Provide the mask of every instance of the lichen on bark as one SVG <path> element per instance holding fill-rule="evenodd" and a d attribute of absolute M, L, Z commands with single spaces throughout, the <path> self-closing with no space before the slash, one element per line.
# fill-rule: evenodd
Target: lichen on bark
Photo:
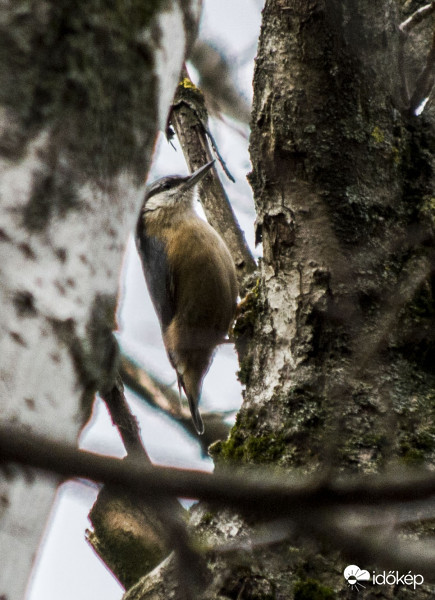
<path fill-rule="evenodd" d="M 0 228 L 1 281 L 0 294 L 2 309 L 0 345 L 2 361 L 0 377 L 2 420 L 21 424 L 24 430 L 49 431 L 52 438 L 74 443 L 88 414 L 95 389 L 109 387 L 116 364 L 116 348 L 111 335 L 122 256 L 144 192 L 145 180 L 160 119 L 165 119 L 199 12 L 199 2 L 121 0 L 37 1 L 20 0 L 3 3 L 0 9 Z M 8 504 L 1 516 L 2 542 L 9 545 L 0 574 L 0 595 L 21 598 L 56 485 L 36 476 L 33 482 L 18 478 L 6 481 L 2 492 Z M 174 46 L 172 32 L 177 31 L 178 45 Z M 192 21 L 190 31 L 184 31 L 190 17 Z M 18 537 L 12 534 L 18 527 L 21 533 Z"/>
<path fill-rule="evenodd" d="M 104 3 L 99 0 L 83 1 L 73 4 L 63 0 L 59 2 L 42 2 L 37 6 L 24 1 L 17 2 L 3 21 L 1 28 L 1 51 L 7 58 L 2 64 L 0 79 L 0 103 L 13 114 L 15 128 L 21 132 L 15 138 L 5 133 L 0 143 L 0 148 L 15 160 L 21 155 L 29 138 L 49 123 L 68 144 L 69 155 L 76 165 L 76 174 L 99 173 L 100 177 L 134 166 L 138 177 L 143 177 L 143 151 L 147 138 L 153 135 L 153 103 L 145 102 L 152 80 L 153 54 L 139 35 L 164 1 L 146 2 L 114 2 Z M 18 72 L 24 73 L 18 79 L 14 74 Z M 100 146 L 104 139 L 104 151 Z"/>
<path fill-rule="evenodd" d="M 411 117 L 400 109 L 398 64 L 397 3 L 387 0 L 377 3 L 361 0 L 348 4 L 334 0 L 285 3 L 269 0 L 265 4 L 254 82 L 254 103 L 250 146 L 253 169 L 249 177 L 257 206 L 257 233 L 262 238 L 264 254 L 260 275 L 261 308 L 246 326 L 242 314 L 239 328 L 250 333 L 243 340 L 241 375 L 245 386 L 243 405 L 228 439 L 213 446 L 210 452 L 218 465 L 237 462 L 277 465 L 308 473 L 326 471 L 331 473 L 380 472 L 402 464 L 434 467 L 433 354 L 435 348 L 432 261 L 434 241 L 431 202 L 434 179 L 434 115 Z M 269 581 L 275 582 L 276 598 L 335 597 L 343 593 L 343 559 L 327 547 L 308 550 L 296 542 L 294 563 L 284 584 L 282 566 L 271 560 L 265 568 Z M 396 597 L 410 597 L 411 592 L 401 589 Z M 420 591 L 422 597 L 430 597 L 429 587 Z"/>

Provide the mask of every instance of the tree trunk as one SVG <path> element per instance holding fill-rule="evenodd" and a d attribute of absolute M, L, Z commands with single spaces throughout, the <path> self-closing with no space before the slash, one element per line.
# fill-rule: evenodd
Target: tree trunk
<path fill-rule="evenodd" d="M 430 114 L 414 117 L 401 103 L 399 63 L 398 3 L 393 0 L 308 0 L 266 0 L 254 80 L 254 105 L 250 148 L 253 167 L 250 177 L 258 214 L 257 237 L 262 237 L 264 253 L 259 284 L 250 296 L 249 317 L 242 317 L 236 326 L 241 361 L 240 376 L 246 386 L 243 405 L 229 439 L 212 447 L 216 464 L 267 463 L 308 473 L 378 472 L 406 465 L 435 465 L 434 379 L 433 184 L 434 118 Z M 310 523 L 299 523 L 292 543 L 246 555 L 211 560 L 213 579 L 206 598 L 292 598 L 301 599 L 347 597 L 343 570 L 349 562 L 326 547 L 304 546 L 298 536 Z M 237 517 L 225 513 L 213 514 L 199 506 L 191 518 L 201 535 L 215 540 L 248 538 L 251 529 Z M 387 586 L 361 591 L 361 597 L 416 597 L 413 588 Z M 163 597 L 170 586 L 162 578 L 158 587 L 138 587 L 125 598 Z M 420 587 L 419 598 L 432 597 L 428 588 Z"/>
<path fill-rule="evenodd" d="M 255 92 L 250 149 L 253 167 L 250 179 L 254 192 L 264 250 L 253 340 L 240 366 L 247 387 L 243 407 L 228 441 L 216 448 L 215 459 L 268 462 L 309 472 L 376 472 L 406 464 L 433 464 L 435 446 L 433 361 L 434 357 L 433 254 L 433 177 L 434 121 L 426 117 L 410 117 L 401 106 L 396 2 L 362 0 L 346 3 L 338 0 L 302 2 L 266 1 L 254 81 Z M 278 569 L 264 572 L 278 597 L 294 597 L 315 588 L 331 594 L 344 589 L 343 570 L 347 563 L 341 557 L 301 552 L 293 553 L 288 581 L 283 586 Z"/>
<path fill-rule="evenodd" d="M 0 254 L 1 339 L 0 415 L 3 421 L 74 443 L 90 411 L 95 391 L 109 385 L 116 370 L 117 354 L 112 335 L 119 273 L 125 244 L 136 219 L 158 127 L 163 129 L 188 46 L 192 44 L 200 9 L 200 0 L 102 3 L 95 0 L 75 3 L 47 1 L 35 3 L 9 1 L 0 8 L 1 49 L 0 82 L 0 167 L 1 171 Z M 58 484 L 29 473 L 1 479 L 0 544 L 0 598 L 21 600 L 41 534 Z"/>

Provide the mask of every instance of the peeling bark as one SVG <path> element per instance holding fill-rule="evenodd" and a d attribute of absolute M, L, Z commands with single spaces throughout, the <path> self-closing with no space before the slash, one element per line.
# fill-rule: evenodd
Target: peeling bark
<path fill-rule="evenodd" d="M 434 123 L 424 117 L 419 121 L 400 115 L 397 62 L 398 40 L 395 2 L 287 2 L 266 2 L 254 83 L 255 91 L 251 143 L 252 171 L 251 175 L 264 249 L 253 341 L 243 360 L 248 370 L 244 404 L 228 441 L 215 448 L 215 459 L 270 463 L 311 471 L 373 472 L 404 462 L 433 465 L 435 447 L 433 399 L 434 317 L 432 294 L 433 220 L 425 217 L 433 188 Z M 313 580 L 335 594 L 343 589 L 343 560 L 327 552 L 306 554 L 302 548 L 289 575 L 288 597 L 296 597 L 295 588 Z M 287 588 L 279 583 L 280 571 L 271 566 L 269 580 L 277 582 L 276 598 Z"/>

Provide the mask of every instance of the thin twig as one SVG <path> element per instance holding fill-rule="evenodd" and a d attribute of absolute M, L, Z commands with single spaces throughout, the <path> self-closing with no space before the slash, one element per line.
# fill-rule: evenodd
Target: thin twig
<path fill-rule="evenodd" d="M 415 575 L 422 575 L 426 583 L 435 581 L 434 566 L 435 562 L 435 545 L 429 541 L 417 542 L 407 539 L 406 544 L 396 536 L 375 535 L 362 533 L 358 530 L 351 528 L 345 530 L 326 514 L 324 520 L 316 519 L 308 524 L 308 531 L 304 528 L 304 534 L 324 541 L 338 548 L 343 556 L 353 562 L 357 561 L 361 564 L 370 565 L 381 565 L 386 569 L 392 569 L 400 575 L 406 575 L 410 570 Z M 419 583 L 424 582 L 419 579 Z"/>
<path fill-rule="evenodd" d="M 398 65 L 401 82 L 400 89 L 402 102 L 410 115 L 415 115 L 417 109 L 429 96 L 434 85 L 435 81 L 435 29 L 433 34 L 432 43 L 425 65 L 416 82 L 414 92 L 410 95 L 405 69 L 405 42 L 411 30 L 425 19 L 435 12 L 435 0 L 417 10 L 408 18 L 399 25 L 399 32 Z"/>
<path fill-rule="evenodd" d="M 238 552 L 251 552 L 255 549 L 275 545 L 288 540 L 297 535 L 320 540 L 339 548 L 341 554 L 351 562 L 357 561 L 365 565 L 381 565 L 386 568 L 405 574 L 410 570 L 417 575 L 423 573 L 426 578 L 434 581 L 433 565 L 435 549 L 433 542 L 417 542 L 407 539 L 405 544 L 403 539 L 396 535 L 390 535 L 386 539 L 384 514 L 384 522 L 377 526 L 377 530 L 366 533 L 360 528 L 350 526 L 342 522 L 341 515 L 329 511 L 322 517 L 318 516 L 308 523 L 301 525 L 287 519 L 283 519 L 262 524 L 261 529 L 256 529 L 249 538 L 240 540 L 236 539 L 222 544 L 212 545 L 206 548 L 206 552 L 222 554 Z"/>
<path fill-rule="evenodd" d="M 422 7 L 417 10 L 408 18 L 399 25 L 400 31 L 406 35 L 417 25 L 430 15 L 435 11 L 435 1 Z"/>
<path fill-rule="evenodd" d="M 227 415 L 223 413 L 209 412 L 202 415 L 206 427 L 204 435 L 198 436 L 194 427 L 188 407 L 182 404 L 178 393 L 158 380 L 125 355 L 121 353 L 120 370 L 124 384 L 132 390 L 151 406 L 160 410 L 164 413 L 177 421 L 189 435 L 195 438 L 201 446 L 202 451 L 205 456 L 209 447 L 214 441 L 227 439 L 230 427 L 224 420 Z"/>
<path fill-rule="evenodd" d="M 129 457 L 141 458 L 151 465 L 150 459 L 142 443 L 136 418 L 131 411 L 125 399 L 122 379 L 118 376 L 111 390 L 105 393 L 101 393 L 102 398 L 106 404 L 113 423 L 117 428 Z"/>
<path fill-rule="evenodd" d="M 191 420 L 189 408 L 182 405 L 179 394 L 170 387 L 162 383 L 148 372 L 137 364 L 130 358 L 124 354 L 121 354 L 120 365 L 120 370 L 123 382 L 132 390 L 143 398 L 149 405 L 182 422 Z"/>
<path fill-rule="evenodd" d="M 398 67 L 400 78 L 400 90 L 402 105 L 407 108 L 409 104 L 410 97 L 409 90 L 405 67 L 405 44 L 407 37 L 404 33 L 399 26 L 399 33 L 398 56 Z"/>
<path fill-rule="evenodd" d="M 388 337 L 402 309 L 413 297 L 416 291 L 431 272 L 431 257 L 413 256 L 404 267 L 404 275 L 392 291 L 388 294 L 376 319 L 374 319 L 369 331 L 362 332 L 355 339 L 353 351 L 353 360 L 349 371 L 361 374 L 367 367 L 369 361 L 377 359 L 381 350 L 385 347 Z"/>
<path fill-rule="evenodd" d="M 432 38 L 432 45 L 427 58 L 425 66 L 419 76 L 416 83 L 414 92 L 411 97 L 409 111 L 410 109 L 410 114 L 414 114 L 420 105 L 429 97 L 435 82 L 435 26 Z"/>
<path fill-rule="evenodd" d="M 182 517 L 183 510 L 176 497 L 167 497 L 157 502 L 155 498 L 149 503 L 148 510 L 143 505 L 143 498 L 135 497 L 139 501 L 138 506 L 147 518 L 148 526 L 157 533 L 157 537 L 163 536 L 168 548 L 174 549 L 178 570 L 178 578 L 180 582 L 183 595 L 186 599 L 195 597 L 195 589 L 200 583 L 199 579 L 201 574 L 201 558 L 191 546 L 188 533 Z M 127 403 L 121 378 L 118 376 L 111 390 L 101 394 L 107 406 L 113 422 L 120 434 L 128 454 L 127 459 L 129 463 L 144 463 L 151 467 L 151 461 L 142 443 L 137 422 Z M 131 510 L 130 518 L 134 518 L 134 511 Z M 125 508 L 130 509 L 128 502 Z M 129 535 L 133 535 L 130 529 Z M 94 506 L 92 512 L 96 511 Z"/>

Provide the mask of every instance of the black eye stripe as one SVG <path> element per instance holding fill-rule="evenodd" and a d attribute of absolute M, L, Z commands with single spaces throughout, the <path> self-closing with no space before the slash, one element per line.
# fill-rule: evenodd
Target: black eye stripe
<path fill-rule="evenodd" d="M 171 176 L 169 177 L 165 177 L 158 180 L 154 182 L 149 186 L 147 187 L 146 194 L 146 199 L 148 199 L 154 195 L 163 191 L 166 191 L 178 185 L 183 178 L 179 176 Z"/>

